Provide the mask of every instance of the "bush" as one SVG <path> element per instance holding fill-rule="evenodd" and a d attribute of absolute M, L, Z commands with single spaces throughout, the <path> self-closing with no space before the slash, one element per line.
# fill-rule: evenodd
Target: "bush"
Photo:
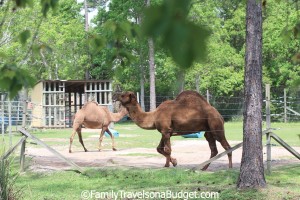
<path fill-rule="evenodd" d="M 0 200 L 11 200 L 20 199 L 20 197 L 19 192 L 15 190 L 14 184 L 17 177 L 17 175 L 14 175 L 14 177 L 11 173 L 11 160 L 9 159 L 3 159 L 2 156 L 3 156 L 5 151 L 2 148 L 0 151 Z"/>

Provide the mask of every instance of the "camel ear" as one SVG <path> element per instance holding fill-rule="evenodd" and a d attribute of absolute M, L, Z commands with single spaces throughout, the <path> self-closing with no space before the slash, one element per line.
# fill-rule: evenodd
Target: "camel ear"
<path fill-rule="evenodd" d="M 132 102 L 132 100 L 136 100 L 136 98 L 134 94 L 132 93 L 129 94 L 130 102 Z"/>

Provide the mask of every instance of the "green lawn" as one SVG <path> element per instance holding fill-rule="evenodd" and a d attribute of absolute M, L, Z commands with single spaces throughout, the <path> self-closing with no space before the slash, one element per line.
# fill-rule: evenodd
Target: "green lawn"
<path fill-rule="evenodd" d="M 159 192 L 172 191 L 173 193 L 182 191 L 185 192 L 217 192 L 220 199 L 236 199 L 240 200 L 247 199 L 271 199 L 275 200 L 288 199 L 300 199 L 300 165 L 273 169 L 272 175 L 266 176 L 268 187 L 261 190 L 239 191 L 236 188 L 236 183 L 238 176 L 238 170 L 223 170 L 216 172 L 203 172 L 193 171 L 175 168 L 163 169 L 141 169 L 123 168 L 114 169 L 110 168 L 102 169 L 91 169 L 86 172 L 86 176 L 70 171 L 39 173 L 27 173 L 18 177 L 16 184 L 17 188 L 22 188 L 22 199 L 26 200 L 36 199 L 34 200 L 43 199 L 51 200 L 62 199 L 69 200 L 77 199 L 81 199 L 81 192 L 89 191 L 85 193 L 94 194 L 113 191 L 117 192 L 121 190 L 128 192 L 139 192 L 143 191 L 150 192 Z M 103 197 L 98 199 L 110 199 L 102 196 Z"/>
<path fill-rule="evenodd" d="M 132 123 L 117 123 L 114 128 L 120 133 L 120 137 L 116 138 L 117 148 L 132 148 L 134 147 L 155 148 L 158 144 L 162 135 L 156 130 L 145 130 L 140 128 Z M 291 146 L 300 146 L 300 123 L 272 123 L 272 128 L 279 128 L 279 130 L 274 130 L 274 133 L 281 137 L 284 140 Z M 55 138 L 64 139 L 66 140 L 51 141 L 47 141 L 47 144 L 52 145 L 63 145 L 68 144 L 70 135 L 72 131 L 69 127 L 68 129 L 52 129 L 42 130 L 28 131 L 36 136 L 41 139 L 50 138 Z M 227 139 L 233 141 L 242 141 L 243 133 L 242 122 L 225 122 L 225 134 Z M 94 132 L 89 133 L 83 133 L 83 138 L 84 142 L 88 137 L 94 136 L 94 143 L 87 143 L 87 149 L 96 148 L 98 142 L 97 135 L 100 133 Z M 20 133 L 14 133 L 12 137 L 13 145 L 20 139 Z M 5 141 L 5 148 L 8 149 L 9 145 L 9 138 L 7 133 L 4 137 Z M 180 136 L 175 136 L 170 140 L 189 140 Z M 78 137 L 76 134 L 74 144 L 76 146 L 80 146 L 78 141 Z M 105 141 L 110 141 L 110 138 L 105 138 Z M 265 145 L 265 137 L 263 137 L 263 142 Z M 200 138 L 200 140 L 205 140 L 205 138 Z M 274 140 L 272 143 L 276 143 Z M 1 136 L 2 140 L 4 138 Z"/>
<path fill-rule="evenodd" d="M 147 192 L 163 192 L 167 191 L 178 192 L 218 192 L 220 199 L 300 199 L 300 165 L 277 168 L 272 168 L 272 174 L 266 176 L 268 187 L 262 190 L 240 191 L 236 190 L 236 183 L 238 175 L 238 170 L 223 170 L 216 172 L 203 172 L 193 171 L 177 168 L 161 169 L 107 168 L 88 169 L 85 175 L 79 174 L 73 171 L 47 172 L 42 173 L 32 172 L 27 172 L 20 175 L 16 180 L 16 187 L 22 191 L 22 199 L 45 199 L 49 200 L 64 199 L 84 199 L 81 195 L 82 191 L 87 190 L 89 194 L 98 195 L 103 192 L 115 191 L 124 190 L 128 192 L 139 192 L 143 190 Z M 116 138 L 117 148 L 135 148 L 140 147 L 155 148 L 158 144 L 161 134 L 154 130 L 144 130 L 131 123 L 115 124 L 115 129 L 120 132 L 120 137 Z M 68 145 L 71 129 L 56 129 L 54 130 L 46 130 L 28 131 L 41 139 L 49 139 L 45 142 L 51 146 Z M 292 146 L 299 146 L 300 141 L 298 136 L 300 128 L 300 123 L 273 123 L 272 127 L 281 129 L 274 132 L 280 136 Z M 242 141 L 242 122 L 226 122 L 225 127 L 226 135 L 228 140 Z M 97 147 L 98 139 L 90 136 L 97 136 L 98 132 L 83 133 L 83 137 L 88 149 Z M 21 137 L 18 133 L 12 136 L 14 144 Z M 8 135 L 4 135 L 6 149 L 7 149 L 9 139 Z M 172 141 L 177 140 L 189 140 L 179 136 L 180 137 L 172 137 Z M 12 169 L 15 171 L 19 169 L 18 159 Z M 81 148 L 76 135 L 74 145 Z M 58 141 L 52 141 L 51 138 L 58 138 Z M 111 138 L 105 138 L 106 142 Z M 206 140 L 203 137 L 199 140 Z M 28 142 L 27 145 L 33 145 Z M 104 199 L 108 199 L 107 195 Z"/>

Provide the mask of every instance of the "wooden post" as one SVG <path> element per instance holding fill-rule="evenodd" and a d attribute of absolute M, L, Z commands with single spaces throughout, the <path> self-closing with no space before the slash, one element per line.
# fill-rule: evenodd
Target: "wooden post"
<path fill-rule="evenodd" d="M 27 136 L 22 136 L 22 137 L 17 144 L 16 144 L 12 147 L 1 157 L 0 158 L 1 159 L 7 159 L 9 155 L 13 153 L 16 149 L 17 147 L 23 143 L 23 141 L 27 139 Z"/>
<path fill-rule="evenodd" d="M 32 135 L 24 129 L 19 129 L 20 132 L 24 135 L 33 140 L 38 144 L 46 148 L 47 149 L 56 156 L 58 157 L 69 164 L 70 165 L 72 166 L 77 170 L 82 173 L 83 171 L 80 167 L 70 160 L 69 160 L 66 158 L 61 154 L 43 142 L 39 139 Z"/>
<path fill-rule="evenodd" d="M 20 160 L 20 171 L 23 172 L 25 171 L 25 167 L 24 169 L 25 163 L 25 152 L 26 144 L 26 140 L 25 140 L 21 142 L 23 143 L 21 145 Z"/>
<path fill-rule="evenodd" d="M 25 129 L 26 129 L 27 117 L 27 104 L 28 92 L 26 88 L 24 91 L 23 107 L 22 124 L 22 128 Z M 26 140 L 23 140 L 21 144 L 20 161 L 20 171 L 22 172 L 24 171 L 25 157 Z"/>
<path fill-rule="evenodd" d="M 297 158 L 300 160 L 300 154 L 285 142 L 275 134 L 274 133 L 270 133 L 270 136 L 275 140 L 281 145 L 288 151 L 292 154 Z"/>
<path fill-rule="evenodd" d="M 270 112 L 270 84 L 266 84 L 266 92 L 265 90 L 266 96 L 265 98 L 266 102 L 266 128 L 267 130 L 270 129 L 271 125 Z M 270 133 L 268 133 L 266 134 L 267 150 L 267 174 L 270 174 L 271 172 L 271 142 Z"/>
<path fill-rule="evenodd" d="M 287 100 L 286 97 L 287 99 L 286 93 L 286 89 L 284 89 L 284 123 L 287 123 Z"/>

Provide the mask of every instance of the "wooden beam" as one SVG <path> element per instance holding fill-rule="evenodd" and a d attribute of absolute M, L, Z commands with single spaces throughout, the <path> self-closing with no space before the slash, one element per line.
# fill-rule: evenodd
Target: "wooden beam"
<path fill-rule="evenodd" d="M 197 169 L 201 169 L 206 165 L 220 158 L 237 149 L 241 147 L 243 143 L 242 141 L 241 143 L 240 143 L 229 149 L 221 153 L 206 161 L 202 163 L 198 166 L 197 165 Z M 272 128 L 262 131 L 262 135 L 265 135 L 266 133 L 270 133 L 272 129 L 273 131 L 274 129 L 275 128 Z"/>
<path fill-rule="evenodd" d="M 222 157 L 235 150 L 241 147 L 243 143 L 242 141 L 241 143 L 240 143 L 229 149 L 221 153 L 206 161 L 202 163 L 198 166 L 196 167 L 202 169 L 204 166 Z"/>
<path fill-rule="evenodd" d="M 1 158 L 2 159 L 6 159 L 9 155 L 15 151 L 15 149 L 27 139 L 27 136 L 24 135 L 19 141 L 19 142 L 8 150 Z"/>
<path fill-rule="evenodd" d="M 20 132 L 24 135 L 30 138 L 36 142 L 40 145 L 46 148 L 47 149 L 56 156 L 58 157 L 73 167 L 78 171 L 81 173 L 83 173 L 83 169 L 70 160 L 65 157 L 61 154 L 46 144 L 39 139 L 32 135 L 30 133 L 23 129 L 19 129 Z"/>
<path fill-rule="evenodd" d="M 271 137 L 275 140 L 281 145 L 288 151 L 292 154 L 297 158 L 300 160 L 300 154 L 296 151 L 290 146 L 275 134 L 274 133 L 270 133 L 270 137 Z"/>

